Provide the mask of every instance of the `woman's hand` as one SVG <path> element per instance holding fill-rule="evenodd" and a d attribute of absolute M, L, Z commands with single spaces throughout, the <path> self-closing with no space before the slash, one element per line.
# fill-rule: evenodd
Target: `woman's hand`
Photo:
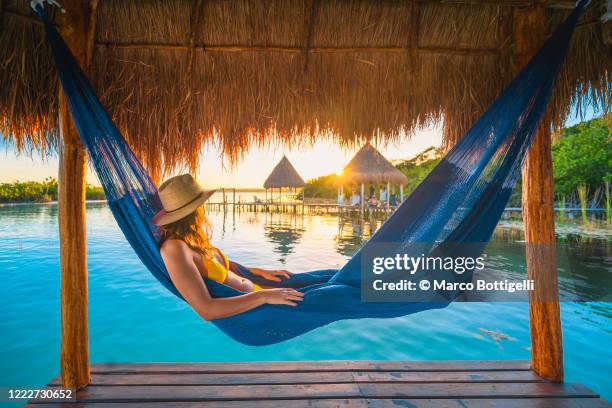
<path fill-rule="evenodd" d="M 249 268 L 252 273 L 261 277 L 269 281 L 276 282 L 280 282 L 284 279 L 290 278 L 291 273 L 286 270 L 268 270 L 257 268 Z"/>
<path fill-rule="evenodd" d="M 304 296 L 304 294 L 293 289 L 287 288 L 276 288 L 272 289 L 264 289 L 255 293 L 263 295 L 264 302 L 268 304 L 281 304 L 293 306 L 297 306 L 297 302 L 302 301 Z"/>

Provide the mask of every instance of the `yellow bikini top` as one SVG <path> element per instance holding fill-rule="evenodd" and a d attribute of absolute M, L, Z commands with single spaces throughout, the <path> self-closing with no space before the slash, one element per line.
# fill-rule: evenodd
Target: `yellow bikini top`
<path fill-rule="evenodd" d="M 222 261 L 220 263 L 216 256 L 212 258 L 202 256 L 203 261 L 205 269 L 209 279 L 211 279 L 220 283 L 224 283 L 227 278 L 229 267 L 229 260 L 222 251 L 221 252 L 218 248 L 214 248 L 215 252 L 221 257 Z"/>
<path fill-rule="evenodd" d="M 217 257 L 211 258 L 204 256 L 202 256 L 204 266 L 206 270 L 207 275 L 209 279 L 216 281 L 220 283 L 225 283 L 227 278 L 230 267 L 229 260 L 224 253 L 217 248 L 213 248 L 220 258 L 222 262 L 221 263 Z M 253 284 L 253 291 L 257 291 L 262 289 L 262 287 L 254 283 Z"/>

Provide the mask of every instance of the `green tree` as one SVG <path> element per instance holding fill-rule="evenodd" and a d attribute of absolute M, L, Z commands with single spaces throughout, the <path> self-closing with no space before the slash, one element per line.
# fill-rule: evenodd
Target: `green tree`
<path fill-rule="evenodd" d="M 340 183 L 338 175 L 334 174 L 322 176 L 312 179 L 308 180 L 304 189 L 304 193 L 306 197 L 327 198 L 333 198 L 337 197 L 337 191 Z"/>
<path fill-rule="evenodd" d="M 57 200 L 58 194 L 58 183 L 55 178 L 49 177 L 40 182 L 33 182 L 35 181 L 26 182 L 0 183 L 0 203 L 43 202 L 47 202 Z M 103 188 L 87 184 L 86 189 L 86 200 L 102 200 L 105 198 Z"/>
<path fill-rule="evenodd" d="M 443 153 L 442 150 L 431 147 L 422 152 L 413 158 L 396 164 L 396 167 L 405 174 L 408 179 L 408 182 L 405 186 L 404 191 L 405 195 L 413 191 L 421 182 L 433 169 L 440 161 Z"/>
<path fill-rule="evenodd" d="M 94 186 L 90 184 L 86 184 L 86 199 L 89 200 L 104 200 L 105 196 L 103 188 L 99 186 Z"/>
<path fill-rule="evenodd" d="M 595 191 L 602 186 L 605 180 L 612 178 L 612 139 L 608 125 L 603 118 L 597 118 L 563 130 L 560 138 L 552 145 L 553 165 L 553 171 L 555 182 L 555 189 L 558 196 L 566 196 L 574 193 L 578 187 L 582 185 L 590 191 Z"/>

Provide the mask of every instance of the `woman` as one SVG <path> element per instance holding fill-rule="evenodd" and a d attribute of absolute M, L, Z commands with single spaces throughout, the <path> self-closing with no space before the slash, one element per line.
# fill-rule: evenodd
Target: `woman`
<path fill-rule="evenodd" d="M 161 228 L 162 238 L 160 245 L 160 252 L 173 283 L 183 297 L 200 316 L 206 320 L 212 320 L 231 316 L 242 313 L 264 304 L 281 304 L 294 306 L 303 299 L 303 294 L 293 289 L 285 288 L 263 288 L 236 273 L 237 269 L 232 267 L 227 257 L 210 243 L 210 224 L 206 218 L 202 205 L 213 194 L 215 190 L 203 190 L 192 176 L 187 174 L 174 177 L 163 183 L 159 189 L 159 197 L 164 209 L 153 217 L 153 223 Z M 246 293 L 238 296 L 226 298 L 212 298 L 202 277 L 206 277 Z M 289 272 L 282 270 L 268 270 L 257 268 L 249 268 L 252 273 L 274 282 L 280 282 L 284 278 L 289 278 Z"/>

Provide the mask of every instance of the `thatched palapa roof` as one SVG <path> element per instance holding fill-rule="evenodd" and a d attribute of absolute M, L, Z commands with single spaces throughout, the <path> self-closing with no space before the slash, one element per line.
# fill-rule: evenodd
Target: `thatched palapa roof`
<path fill-rule="evenodd" d="M 327 137 L 345 146 L 354 146 L 370 140 L 388 141 L 426 125 L 443 120 L 445 141 L 450 146 L 463 134 L 512 78 L 513 16 L 518 7 L 537 5 L 546 7 L 546 28 L 551 33 L 569 12 L 576 0 L 258 0 L 151 0 L 144 1 L 101 0 L 91 20 L 95 30 L 92 36 L 93 62 L 89 70 L 91 80 L 120 130 L 149 169 L 196 168 L 203 143 L 216 143 L 233 160 L 252 145 L 278 141 L 293 145 Z M 2 0 L 0 8 L 0 132 L 20 148 L 54 152 L 58 143 L 58 81 L 40 24 L 24 0 Z M 608 110 L 610 98 L 610 64 L 612 56 L 608 29 L 598 20 L 605 11 L 605 0 L 594 0 L 585 12 L 573 40 L 552 101 L 552 119 L 557 126 L 563 123 L 571 105 L 584 106 L 585 102 Z M 63 20 L 57 10 L 46 7 L 60 28 Z"/>
<path fill-rule="evenodd" d="M 274 168 L 264 183 L 264 188 L 268 189 L 269 188 L 296 187 L 302 187 L 306 184 L 294 167 L 287 158 L 288 157 L 284 156 Z"/>
<path fill-rule="evenodd" d="M 366 143 L 355 155 L 345 167 L 342 174 L 342 180 L 359 184 L 364 183 L 379 183 L 406 184 L 408 181 L 407 177 L 390 162 L 377 150 L 371 144 Z"/>

